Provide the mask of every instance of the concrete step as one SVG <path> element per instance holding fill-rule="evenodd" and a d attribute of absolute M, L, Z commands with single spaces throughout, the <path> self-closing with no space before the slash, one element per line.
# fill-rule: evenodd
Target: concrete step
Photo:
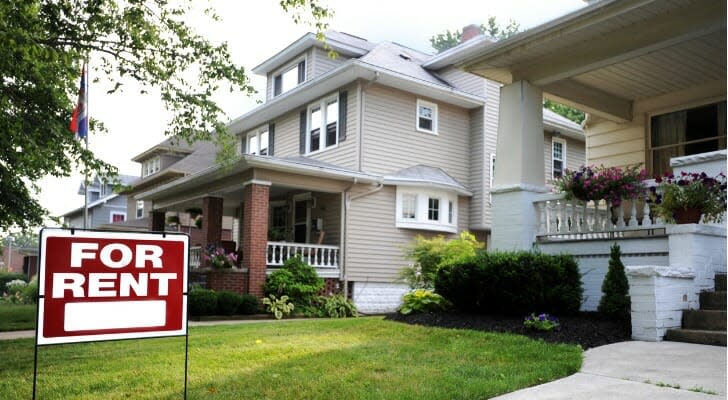
<path fill-rule="evenodd" d="M 727 291 L 706 291 L 700 293 L 700 310 L 721 310 L 725 311 L 727 308 Z"/>
<path fill-rule="evenodd" d="M 684 310 L 682 318 L 682 327 L 685 329 L 723 331 L 725 334 L 726 328 L 726 318 L 728 317 L 728 313 L 724 310 Z"/>
<path fill-rule="evenodd" d="M 726 274 L 715 274 L 715 290 L 718 291 L 725 291 L 727 290 L 726 285 Z"/>
<path fill-rule="evenodd" d="M 696 330 L 686 329 L 669 329 L 666 333 L 664 340 L 672 341 L 710 345 L 721 346 L 726 346 L 726 339 L 727 335 L 725 331 Z"/>

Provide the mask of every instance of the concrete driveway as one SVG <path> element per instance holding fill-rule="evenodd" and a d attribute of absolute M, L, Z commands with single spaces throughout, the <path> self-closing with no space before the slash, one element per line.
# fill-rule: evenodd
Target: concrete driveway
<path fill-rule="evenodd" d="M 599 400 L 613 399 L 617 400 L 640 399 L 658 400 L 662 399 L 677 400 L 705 399 L 720 400 L 726 399 L 726 347 L 720 347 L 673 342 L 650 342 L 630 341 L 593 348 L 585 352 L 582 369 L 574 375 L 555 381 L 497 397 L 498 400 L 553 399 L 584 399 Z"/>

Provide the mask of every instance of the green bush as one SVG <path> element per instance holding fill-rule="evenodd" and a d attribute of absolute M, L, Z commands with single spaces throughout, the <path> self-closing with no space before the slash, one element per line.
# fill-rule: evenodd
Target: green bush
<path fill-rule="evenodd" d="M 266 311 L 273 314 L 276 319 L 280 319 L 285 316 L 289 316 L 295 307 L 293 303 L 289 302 L 288 296 L 284 295 L 277 299 L 275 295 L 271 295 L 263 299 L 263 303 L 266 307 Z"/>
<path fill-rule="evenodd" d="M 243 294 L 241 297 L 241 302 L 238 309 L 238 313 L 242 315 L 248 315 L 257 314 L 260 310 L 258 298 L 256 296 L 249 294 Z"/>
<path fill-rule="evenodd" d="M 445 298 L 431 290 L 423 289 L 416 289 L 403 296 L 403 303 L 399 310 L 401 314 L 417 313 L 439 311 L 447 309 L 449 305 L 447 300 Z"/>
<path fill-rule="evenodd" d="M 477 241 L 474 235 L 468 232 L 462 232 L 456 239 L 446 240 L 441 234 L 429 239 L 417 234 L 412 243 L 405 249 L 405 258 L 413 261 L 412 266 L 403 268 L 399 274 L 399 279 L 407 283 L 413 289 L 423 288 L 428 289 L 434 287 L 434 281 L 438 270 L 442 265 L 454 263 L 474 256 L 478 250 L 484 248 L 484 244 Z"/>
<path fill-rule="evenodd" d="M 359 315 L 356 308 L 352 301 L 339 294 L 336 295 L 319 297 L 318 303 L 319 303 L 324 315 L 333 318 L 338 318 L 355 317 Z"/>
<path fill-rule="evenodd" d="M 264 285 L 264 292 L 266 296 L 274 295 L 278 297 L 286 295 L 290 301 L 298 306 L 309 305 L 313 304 L 316 296 L 324 286 L 324 281 L 316 273 L 315 269 L 303 261 L 299 255 L 286 260 L 282 268 L 268 276 Z"/>
<path fill-rule="evenodd" d="M 468 259 L 444 265 L 439 269 L 435 281 L 435 291 L 452 302 L 456 308 L 469 312 L 489 314 L 523 315 L 546 310 L 556 314 L 565 315 L 577 313 L 581 304 L 583 291 L 577 264 L 571 255 L 550 255 L 525 252 L 482 252 Z"/>
<path fill-rule="evenodd" d="M 22 280 L 27 282 L 27 277 L 23 274 L 12 272 L 0 272 L 0 297 L 4 295 L 8 292 L 6 285 L 8 282 L 16 280 Z"/>
<path fill-rule="evenodd" d="M 36 304 L 38 297 L 38 280 L 36 275 L 28 284 L 23 290 L 22 296 L 25 303 L 28 304 Z"/>
<path fill-rule="evenodd" d="M 197 316 L 215 315 L 218 311 L 218 294 L 212 290 L 197 288 L 190 291 L 188 295 L 188 308 L 190 315 Z"/>
<path fill-rule="evenodd" d="M 620 247 L 615 243 L 611 248 L 611 252 L 608 271 L 602 285 L 602 290 L 603 294 L 598 307 L 598 311 L 608 317 L 621 320 L 629 320 L 631 303 L 630 298 L 628 294 L 629 286 L 624 267 L 620 259 L 621 255 Z"/>
<path fill-rule="evenodd" d="M 217 313 L 220 315 L 233 315 L 237 314 L 240 307 L 243 301 L 242 295 L 240 294 L 228 291 L 218 291 L 217 294 Z"/>

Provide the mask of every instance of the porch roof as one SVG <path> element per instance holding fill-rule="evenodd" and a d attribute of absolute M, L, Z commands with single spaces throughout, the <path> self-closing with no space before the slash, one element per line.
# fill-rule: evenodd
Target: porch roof
<path fill-rule="evenodd" d="M 542 88 L 546 96 L 596 115 L 620 122 L 632 120 L 634 102 L 704 85 L 716 85 L 725 89 L 726 75 L 726 1 L 674 0 L 602 0 L 557 19 L 495 43 L 482 40 L 470 44 L 466 43 L 450 52 L 434 58 L 424 65 L 431 68 L 454 65 L 481 76 L 506 84 L 523 79 Z"/>

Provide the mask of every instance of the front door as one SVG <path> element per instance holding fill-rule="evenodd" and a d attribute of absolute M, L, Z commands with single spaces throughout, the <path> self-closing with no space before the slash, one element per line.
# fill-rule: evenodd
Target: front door
<path fill-rule="evenodd" d="M 294 242 L 299 243 L 308 243 L 309 239 L 310 214 L 310 210 L 307 199 L 303 200 L 294 200 Z"/>

